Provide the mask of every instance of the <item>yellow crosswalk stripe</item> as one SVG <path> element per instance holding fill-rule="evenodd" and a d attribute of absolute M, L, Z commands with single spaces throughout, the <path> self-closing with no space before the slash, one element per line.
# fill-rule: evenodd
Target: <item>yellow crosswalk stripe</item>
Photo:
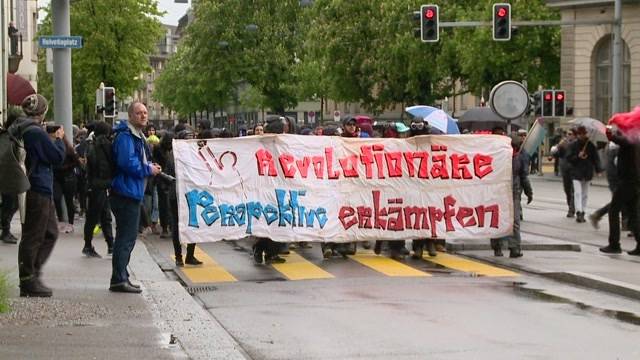
<path fill-rule="evenodd" d="M 195 256 L 204 264 L 196 266 L 185 265 L 181 270 L 188 279 L 193 283 L 205 283 L 228 282 L 234 282 L 238 280 L 233 275 L 228 272 L 216 262 L 206 253 L 196 246 L 195 251 Z"/>
<path fill-rule="evenodd" d="M 359 250 L 357 254 L 349 256 L 352 259 L 376 271 L 392 277 L 425 277 L 432 276 L 431 274 L 418 270 L 407 265 L 387 257 L 377 255 L 370 251 L 367 252 Z"/>
<path fill-rule="evenodd" d="M 285 276 L 288 280 L 297 280 L 320 279 L 334 278 L 334 276 L 306 259 L 292 250 L 289 255 L 283 255 L 287 262 L 280 264 L 272 264 L 273 268 Z"/>
<path fill-rule="evenodd" d="M 467 272 L 490 277 L 511 276 L 519 276 L 519 274 L 505 269 L 496 267 L 479 262 L 448 254 L 439 252 L 436 257 L 423 256 L 423 259 L 436 264 L 459 271 Z"/>

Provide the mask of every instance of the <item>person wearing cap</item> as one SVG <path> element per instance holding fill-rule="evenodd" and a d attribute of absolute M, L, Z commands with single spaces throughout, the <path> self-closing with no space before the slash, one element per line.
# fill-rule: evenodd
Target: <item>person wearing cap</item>
<path fill-rule="evenodd" d="M 58 227 L 55 207 L 53 199 L 53 174 L 52 167 L 62 165 L 65 157 L 64 130 L 62 126 L 51 127 L 49 133 L 45 132 L 40 126 L 27 126 L 23 133 L 24 146 L 26 153 L 26 166 L 31 187 L 26 194 L 26 207 L 24 223 L 22 225 L 22 235 L 18 252 L 20 291 L 20 297 L 52 297 L 52 290 L 43 284 L 42 279 L 43 267 L 52 252 L 58 237 Z M 39 94 L 33 94 L 25 98 L 22 103 L 22 109 L 28 118 L 16 120 L 29 124 L 41 125 L 48 110 L 48 100 Z"/>
<path fill-rule="evenodd" d="M 116 232 L 113 249 L 112 266 L 112 273 L 109 290 L 113 292 L 130 293 L 140 293 L 141 289 L 136 285 L 130 282 L 127 269 L 138 233 L 141 205 L 143 200 L 145 186 L 148 178 L 157 175 L 162 171 L 159 165 L 150 161 L 151 155 L 143 131 L 148 122 L 148 112 L 145 105 L 136 101 L 131 104 L 128 109 L 128 121 L 121 121 L 114 129 L 115 135 L 112 146 L 112 152 L 115 170 L 110 192 L 110 203 L 116 222 Z"/>

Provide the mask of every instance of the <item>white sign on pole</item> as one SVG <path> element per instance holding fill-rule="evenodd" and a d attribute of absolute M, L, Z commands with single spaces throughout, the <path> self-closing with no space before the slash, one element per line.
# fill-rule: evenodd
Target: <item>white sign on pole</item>
<path fill-rule="evenodd" d="M 49 73 L 53 73 L 53 52 L 52 48 L 46 48 L 46 72 Z"/>
<path fill-rule="evenodd" d="M 309 121 L 313 123 L 314 121 L 315 123 L 315 112 L 313 111 L 309 111 L 308 114 Z"/>
<path fill-rule="evenodd" d="M 341 119 L 341 114 L 339 110 L 335 110 L 333 114 L 334 118 L 334 120 L 335 122 L 339 122 Z"/>

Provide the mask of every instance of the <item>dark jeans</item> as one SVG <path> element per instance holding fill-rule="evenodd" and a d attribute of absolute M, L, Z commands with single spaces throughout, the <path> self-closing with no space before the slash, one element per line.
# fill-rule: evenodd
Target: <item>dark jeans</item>
<path fill-rule="evenodd" d="M 179 240 L 178 223 L 178 203 L 176 197 L 170 199 L 171 206 L 170 213 L 171 224 L 173 247 L 174 245 L 174 252 L 176 259 L 181 258 L 182 256 L 182 250 L 181 245 Z M 187 244 L 187 258 L 194 258 L 195 244 Z"/>
<path fill-rule="evenodd" d="M 121 285 L 128 282 L 129 275 L 127 268 L 137 237 L 141 205 L 141 201 L 125 197 L 115 194 L 110 194 L 110 200 L 111 206 L 116 222 L 116 234 L 113 248 L 111 285 Z"/>
<path fill-rule="evenodd" d="M 562 179 L 564 192 L 566 196 L 566 201 L 570 212 L 575 212 L 574 195 L 574 190 L 572 180 L 568 170 L 562 170 Z"/>
<path fill-rule="evenodd" d="M 86 215 L 86 221 L 84 227 L 84 233 L 85 247 L 91 247 L 93 236 L 93 232 L 96 225 L 100 223 L 104 237 L 108 247 L 112 247 L 114 239 L 113 237 L 112 226 L 111 209 L 107 194 L 107 190 L 92 190 L 87 193 L 88 197 L 88 205 Z"/>
<path fill-rule="evenodd" d="M 158 194 L 158 202 L 159 218 L 159 222 L 163 231 L 166 231 L 171 223 L 170 214 L 171 212 L 169 208 L 169 198 L 167 190 L 163 190 L 159 186 L 157 190 Z"/>
<path fill-rule="evenodd" d="M 502 242 L 506 240 L 509 250 L 520 250 L 521 246 L 520 217 L 520 208 L 517 204 L 521 203 L 521 198 L 520 193 L 516 193 L 518 194 L 513 194 L 514 208 L 514 214 L 513 231 L 512 235 L 505 236 L 501 238 L 496 238 L 490 239 L 492 249 L 502 248 Z"/>
<path fill-rule="evenodd" d="M 14 215 L 18 208 L 18 204 L 17 195 L 11 194 L 2 194 L 2 204 L 0 218 L 1 216 L 1 226 L 3 233 L 4 231 L 9 232 L 10 228 L 11 221 Z"/>
<path fill-rule="evenodd" d="M 608 240 L 610 246 L 620 248 L 620 214 L 622 210 L 626 210 L 628 215 L 628 228 L 633 234 L 637 243 L 640 245 L 640 235 L 637 216 L 638 216 L 638 185 L 626 182 L 621 182 L 617 187 L 613 194 L 609 207 L 608 215 L 609 221 L 609 236 Z"/>
<path fill-rule="evenodd" d="M 26 195 L 26 204 L 25 221 L 22 227 L 22 237 L 19 245 L 18 256 L 20 281 L 27 281 L 40 276 L 43 266 L 49 257 L 53 249 L 58 237 L 58 229 L 55 208 L 52 197 L 32 191 L 28 191 Z"/>
<path fill-rule="evenodd" d="M 75 211 L 74 198 L 77 192 L 77 181 L 67 178 L 63 179 L 54 180 L 53 186 L 54 194 L 54 198 L 58 219 L 61 223 L 63 221 L 62 214 L 62 198 L 64 194 L 64 202 L 67 211 L 68 223 L 72 225 L 74 224 Z"/>

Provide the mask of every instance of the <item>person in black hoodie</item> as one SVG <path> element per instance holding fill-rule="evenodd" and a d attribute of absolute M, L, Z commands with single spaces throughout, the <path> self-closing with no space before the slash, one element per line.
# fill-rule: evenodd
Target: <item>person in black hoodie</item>
<path fill-rule="evenodd" d="M 585 217 L 585 211 L 587 206 L 589 185 L 594 175 L 594 171 L 598 173 L 602 172 L 600 160 L 596 147 L 589 139 L 585 126 L 578 126 L 576 129 L 577 140 L 569 145 L 567 158 L 571 166 L 570 170 L 574 191 L 574 202 L 576 213 L 576 222 L 581 223 L 586 222 Z"/>
<path fill-rule="evenodd" d="M 160 181 L 167 182 L 168 192 L 168 197 L 171 226 L 172 238 L 174 248 L 175 262 L 176 266 L 181 267 L 186 263 L 188 265 L 200 265 L 203 263 L 194 256 L 195 250 L 195 244 L 191 243 L 187 245 L 187 253 L 183 262 L 181 243 L 180 245 L 178 226 L 179 221 L 178 212 L 178 202 L 176 190 L 175 175 L 175 164 L 172 146 L 173 134 L 167 132 L 162 138 L 159 146 L 164 153 L 165 163 L 164 173 L 170 177 L 162 177 Z M 178 125 L 175 130 L 177 130 L 176 134 L 178 139 L 191 139 L 195 138 L 195 133 L 189 128 Z M 169 180 L 173 176 L 173 181 Z"/>
<path fill-rule="evenodd" d="M 108 190 L 111 184 L 112 176 L 111 142 L 110 138 L 111 132 L 111 126 L 105 122 L 96 122 L 93 134 L 88 140 L 86 172 L 88 189 L 88 202 L 85 225 L 84 226 L 84 239 L 85 243 L 82 252 L 86 256 L 99 258 L 101 257 L 96 251 L 92 243 L 93 235 L 96 224 L 100 223 L 101 229 L 107 244 L 107 253 L 112 255 L 114 236 L 113 238 L 111 209 L 108 199 Z"/>
<path fill-rule="evenodd" d="M 58 236 L 58 229 L 55 206 L 52 199 L 53 191 L 53 181 L 52 166 L 60 166 L 65 159 L 64 130 L 61 126 L 51 128 L 49 133 L 45 132 L 40 126 L 31 126 L 24 131 L 23 138 L 26 154 L 26 167 L 28 171 L 31 187 L 26 194 L 26 211 L 18 253 L 20 288 L 20 297 L 52 297 L 52 290 L 42 283 L 42 270 L 54 247 Z M 28 118 L 16 121 L 30 121 L 37 124 L 41 124 L 48 109 L 48 102 L 42 95 L 34 94 L 25 98 L 22 103 L 22 108 Z"/>
<path fill-rule="evenodd" d="M 622 252 L 620 244 L 620 213 L 624 208 L 628 213 L 628 225 L 629 229 L 634 236 L 637 244 L 635 249 L 628 252 L 629 255 L 640 256 L 640 228 L 638 222 L 638 205 L 640 186 L 640 171 L 638 167 L 640 162 L 639 153 L 639 146 L 632 143 L 621 134 L 614 129 L 610 136 L 612 141 L 619 145 L 617 163 L 617 185 L 613 193 L 609 208 L 608 216 L 609 220 L 609 232 L 608 245 L 599 249 L 602 253 L 608 253 L 617 254 Z"/>

